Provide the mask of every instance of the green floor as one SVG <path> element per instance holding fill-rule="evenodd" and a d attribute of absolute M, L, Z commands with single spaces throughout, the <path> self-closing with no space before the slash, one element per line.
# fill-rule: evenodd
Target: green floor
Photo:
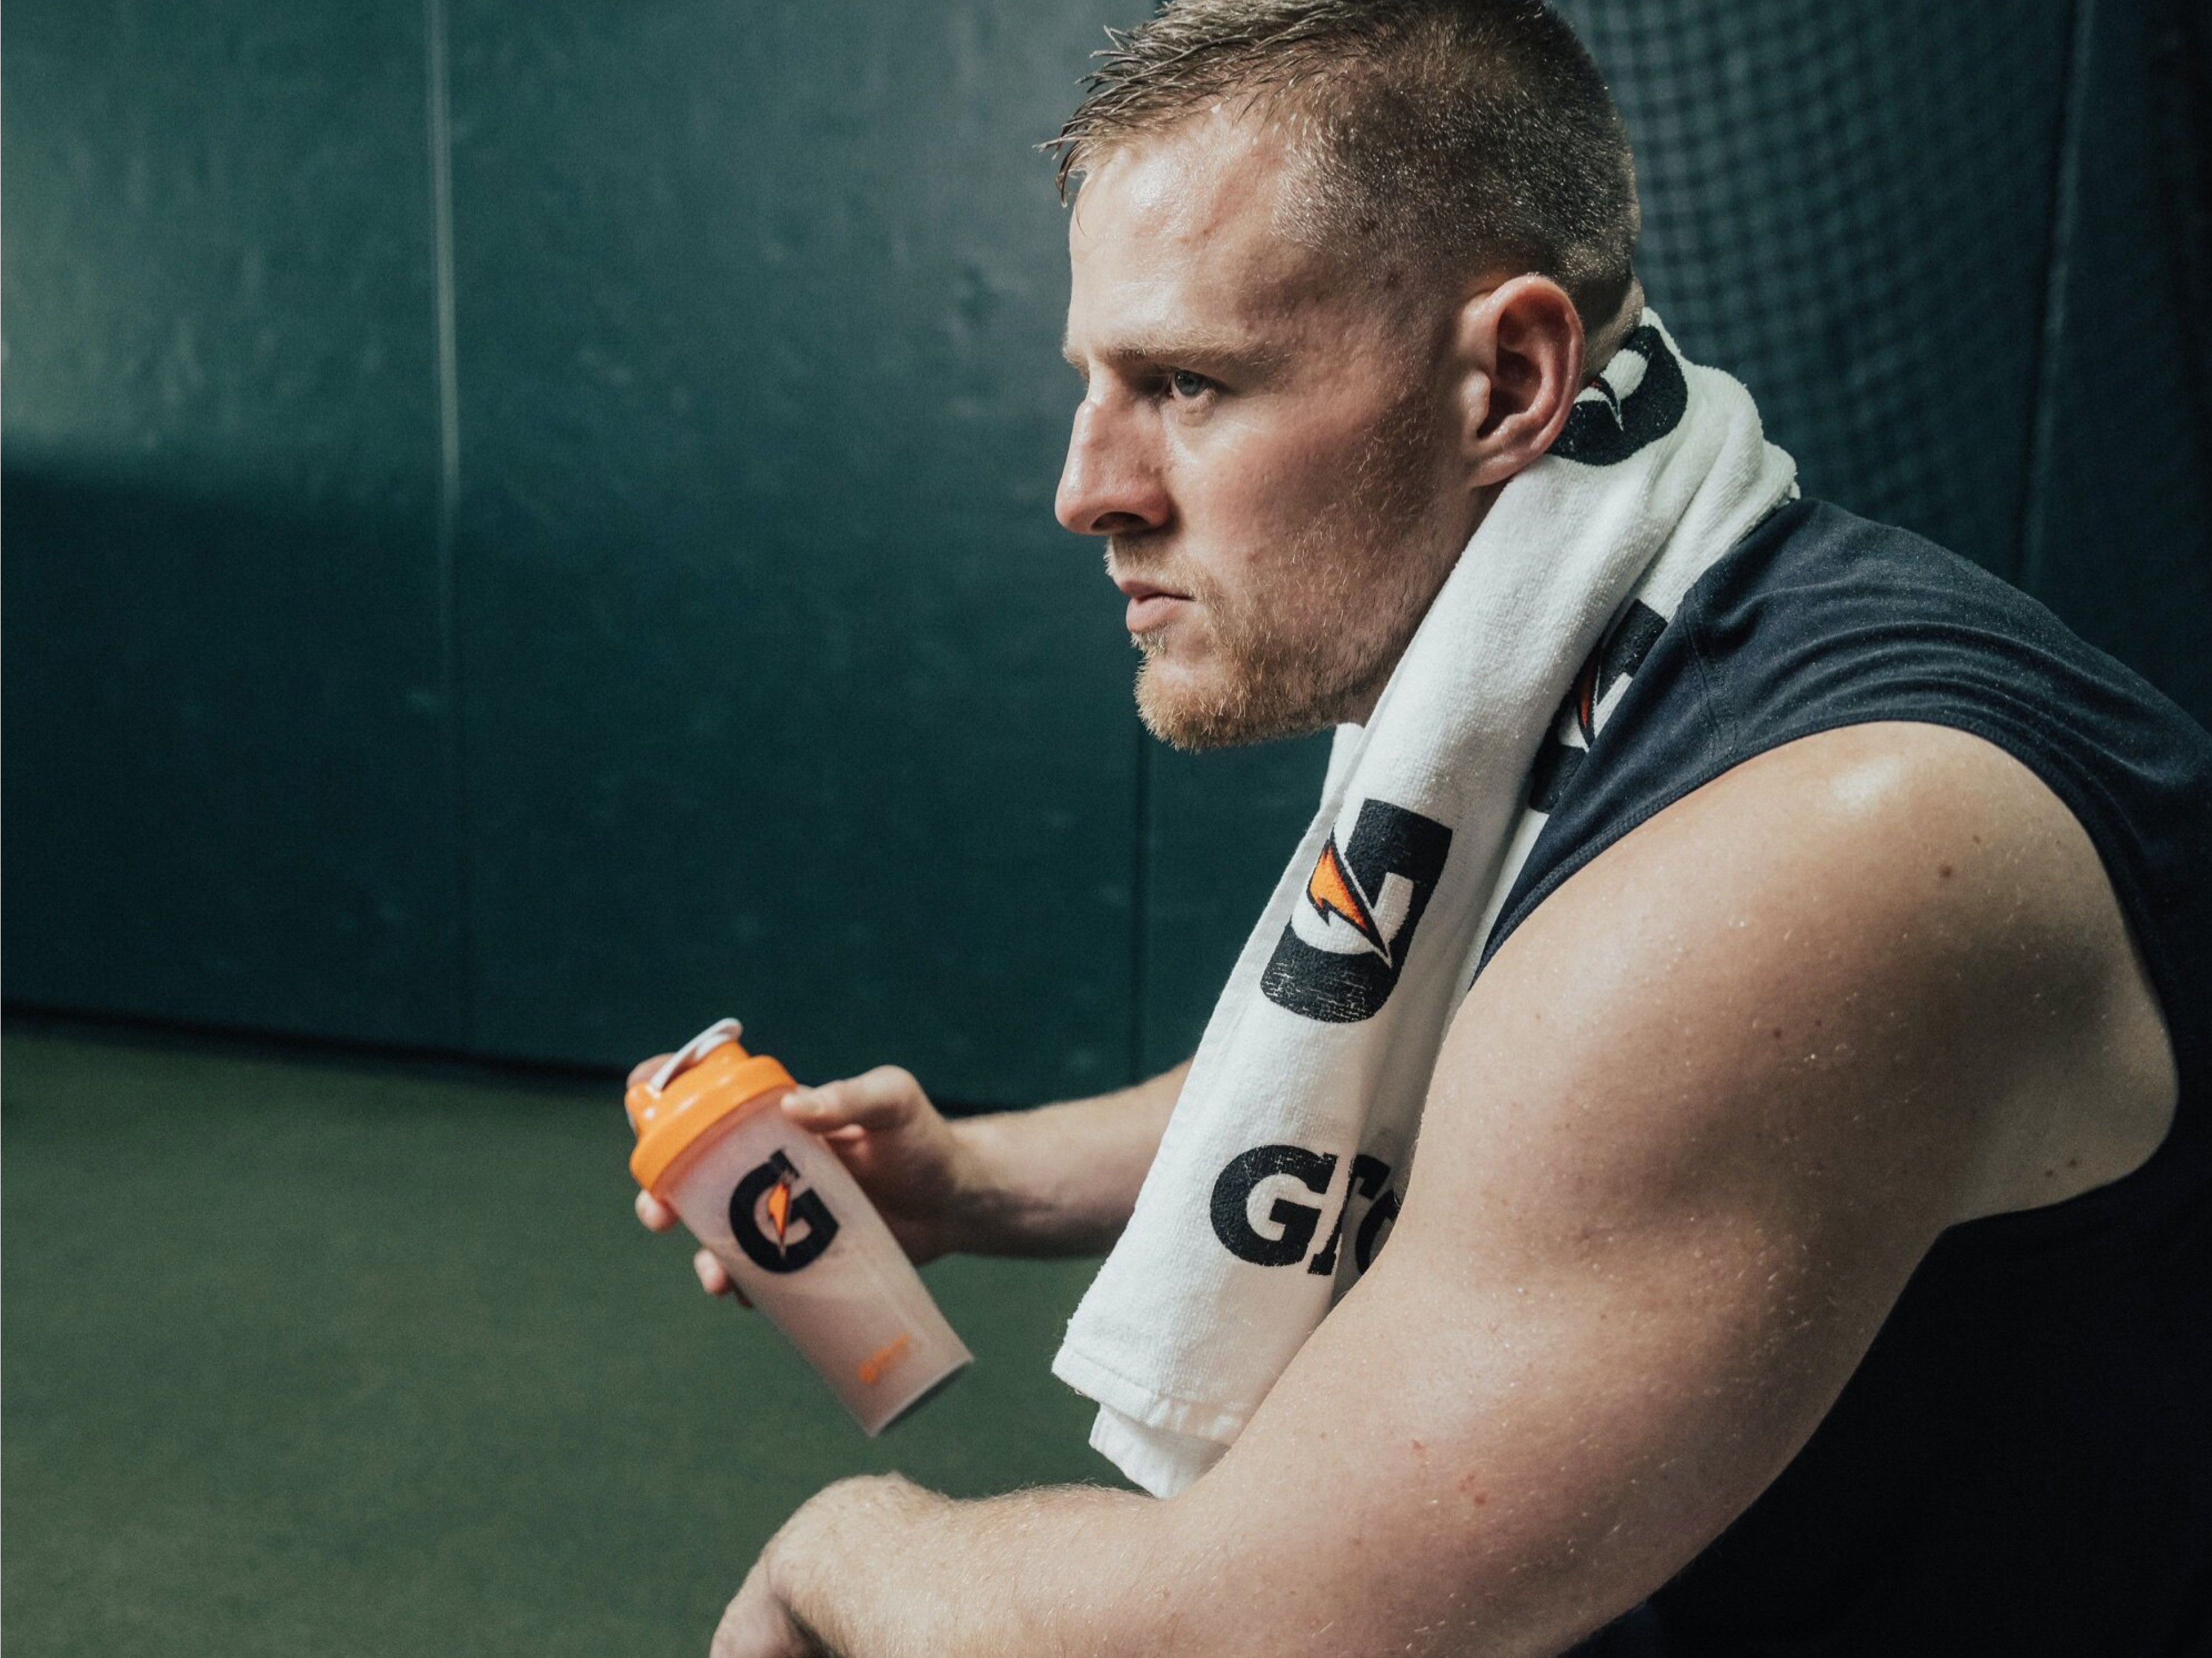
<path fill-rule="evenodd" d="M 4 1172 L 0 1625 L 10 1655 L 696 1653 L 763 1540 L 815 1488 L 851 1473 L 896 1468 L 937 1489 L 975 1496 L 1028 1484 L 1114 1478 L 1085 1442 L 1090 1412 L 1046 1367 L 1092 1265 L 946 1261 L 929 1268 L 929 1283 L 979 1362 L 943 1396 L 872 1444 L 766 1323 L 698 1294 L 679 1241 L 647 1236 L 629 1216 L 626 1130 L 613 1089 L 111 1038 L 16 1024 L 0 1045 Z"/>

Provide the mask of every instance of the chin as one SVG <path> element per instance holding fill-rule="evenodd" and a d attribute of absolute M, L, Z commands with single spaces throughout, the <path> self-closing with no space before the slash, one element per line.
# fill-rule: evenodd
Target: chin
<path fill-rule="evenodd" d="M 1307 735 L 1336 723 L 1328 716 L 1257 693 L 1249 683 L 1165 666 L 1149 653 L 1139 667 L 1135 683 L 1135 701 L 1139 719 L 1152 736 L 1177 750 L 1197 752 Z"/>

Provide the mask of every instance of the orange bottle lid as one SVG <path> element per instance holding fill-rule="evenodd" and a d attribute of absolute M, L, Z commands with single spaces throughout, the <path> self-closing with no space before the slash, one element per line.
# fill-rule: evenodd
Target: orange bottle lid
<path fill-rule="evenodd" d="M 628 1088 L 624 1104 L 637 1141 L 629 1165 L 637 1183 L 662 1198 L 657 1184 L 712 1130 L 752 1103 L 797 1086 L 786 1068 L 772 1057 L 750 1054 L 737 1041 L 740 1028 L 737 1021 L 726 1019 L 709 1027 L 674 1054 L 653 1075 Z"/>

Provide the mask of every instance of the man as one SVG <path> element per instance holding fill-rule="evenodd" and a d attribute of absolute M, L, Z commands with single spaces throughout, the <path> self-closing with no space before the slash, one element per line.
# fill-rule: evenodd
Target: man
<path fill-rule="evenodd" d="M 2212 1580 L 2212 1358 L 2195 1292 L 2211 1251 L 2212 738 L 2022 598 L 1911 537 L 1798 502 L 1770 513 L 1650 627 L 1612 626 L 1568 698 L 1581 748 L 1543 752 L 1531 793 L 1548 815 L 1435 1052 L 1412 1178 L 1330 1308 L 1207 1471 L 1167 1497 L 1079 1487 L 956 1503 L 892 1479 L 844 1481 L 802 1508 L 752 1568 L 714 1642 L 717 1655 L 1420 1653 L 2146 1653 L 2204 1651 Z M 1637 222 L 1625 140 L 1597 74 L 1555 19 L 1520 0 L 1188 0 L 1124 38 L 1063 138 L 1077 172 L 1066 354 L 1085 381 L 1057 504 L 1067 528 L 1101 537 L 1139 651 L 1139 709 L 1163 739 L 1198 748 L 1373 722 L 1419 628 L 1504 497 L 1560 444 L 1582 392 L 1644 314 L 1629 259 Z M 892 1067 L 795 1095 L 785 1108 L 836 1143 L 911 1252 L 1097 1253 L 1122 1238 L 1189 1064 L 1116 1096 L 951 1125 Z"/>

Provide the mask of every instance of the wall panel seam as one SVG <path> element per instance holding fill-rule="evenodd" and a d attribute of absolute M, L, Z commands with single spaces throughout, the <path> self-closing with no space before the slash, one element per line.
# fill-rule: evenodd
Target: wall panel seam
<path fill-rule="evenodd" d="M 474 947 L 471 881 L 469 789 L 459 616 L 457 533 L 460 474 L 447 14 L 445 0 L 424 0 L 428 134 L 434 238 L 434 297 L 440 451 L 435 541 L 441 689 L 453 863 L 454 1014 L 459 1047 L 471 1051 L 477 1043 L 474 1005 Z"/>

